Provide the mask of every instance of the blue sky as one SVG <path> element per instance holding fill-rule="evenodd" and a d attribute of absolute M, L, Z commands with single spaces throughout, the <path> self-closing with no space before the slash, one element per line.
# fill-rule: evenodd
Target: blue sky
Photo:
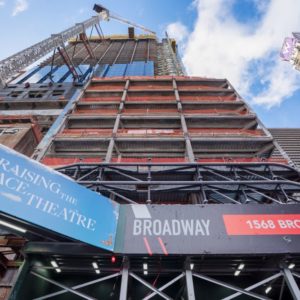
<path fill-rule="evenodd" d="M 284 37 L 289 35 L 293 31 L 300 31 L 300 0 L 197 0 L 193 1 L 183 0 L 178 1 L 172 0 L 102 0 L 101 3 L 109 8 L 114 12 L 128 19 L 141 24 L 157 32 L 158 36 L 163 37 L 165 29 L 179 41 L 181 53 L 185 64 L 190 75 L 204 76 L 219 78 L 228 78 L 241 95 L 251 106 L 267 127 L 300 127 L 300 72 L 295 71 L 288 62 L 282 62 L 278 56 Z M 83 0 L 0 0 L 0 33 L 1 37 L 0 60 L 74 24 L 90 17 L 93 13 L 92 8 L 95 1 Z M 111 21 L 102 25 L 104 33 L 125 33 L 127 29 L 124 25 Z"/>

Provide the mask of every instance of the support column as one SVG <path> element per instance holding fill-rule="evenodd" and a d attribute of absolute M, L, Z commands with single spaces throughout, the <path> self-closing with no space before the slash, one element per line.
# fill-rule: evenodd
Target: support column
<path fill-rule="evenodd" d="M 196 299 L 195 296 L 193 280 L 192 271 L 190 270 L 186 270 L 186 279 L 187 295 L 187 299 L 190 300 L 194 300 Z"/>
<path fill-rule="evenodd" d="M 122 272 L 121 286 L 120 291 L 120 296 L 119 300 L 126 300 L 127 298 L 128 285 L 128 281 L 129 271 L 128 273 L 129 266 L 129 262 L 127 257 L 124 257 L 123 267 Z"/>
<path fill-rule="evenodd" d="M 113 61 L 112 65 L 115 65 L 116 64 L 119 57 L 124 47 L 125 47 L 126 41 L 124 42 L 123 43 L 119 51 L 116 56 L 114 61 Z M 123 75 L 125 75 L 124 73 Z"/>
<path fill-rule="evenodd" d="M 177 108 L 180 115 L 181 122 L 181 126 L 183 131 L 186 147 L 187 155 L 190 163 L 195 161 L 195 159 L 190 138 L 189 136 L 185 118 L 182 109 L 182 105 L 177 87 L 177 84 L 175 79 L 173 77 L 173 87 L 177 104 Z"/>
<path fill-rule="evenodd" d="M 108 148 L 105 160 L 105 162 L 110 162 L 112 157 L 114 146 L 115 148 L 115 138 L 119 127 L 121 116 L 122 110 L 123 112 L 125 102 L 127 95 L 130 81 L 127 78 L 125 85 L 120 103 L 117 116 L 116 119 L 113 129 L 112 136 L 110 139 Z"/>
<path fill-rule="evenodd" d="M 200 184 L 200 189 L 199 193 L 196 194 L 199 201 L 196 203 L 207 204 L 208 202 L 208 201 L 204 187 L 201 185 Z M 196 167 L 196 173 L 195 180 L 200 182 L 203 181 L 203 177 L 200 171 L 199 166 L 198 164 Z"/>
<path fill-rule="evenodd" d="M 300 299 L 300 291 L 298 286 L 295 280 L 291 271 L 291 270 L 286 267 L 284 267 L 282 271 L 286 282 L 292 295 L 293 299 L 298 300 Z"/>
<path fill-rule="evenodd" d="M 16 278 L 16 282 L 15 282 L 8 299 L 11 300 L 18 300 L 19 298 L 19 292 L 25 279 L 28 275 L 29 271 L 29 262 L 26 260 L 25 260 L 20 268 L 19 268 L 17 277 Z"/>

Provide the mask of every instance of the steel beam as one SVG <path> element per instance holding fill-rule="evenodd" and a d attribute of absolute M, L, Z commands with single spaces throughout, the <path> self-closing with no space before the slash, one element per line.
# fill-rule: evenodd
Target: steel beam
<path fill-rule="evenodd" d="M 35 272 L 31 271 L 31 274 L 55 285 L 67 291 L 80 297 L 84 299 L 91 300 L 96 300 L 98 299 L 89 296 L 83 293 L 77 291 L 53 280 L 46 277 Z M 32 300 L 37 300 L 41 298 L 36 298 Z"/>
<path fill-rule="evenodd" d="M 180 114 L 181 125 L 184 136 L 185 141 L 186 145 L 186 149 L 188 158 L 190 162 L 194 162 L 195 160 L 195 158 L 191 142 L 188 132 L 188 130 L 185 118 L 183 113 L 181 100 L 179 94 L 176 81 L 174 78 L 172 83 L 174 91 L 175 97 L 177 104 L 178 113 Z"/>
<path fill-rule="evenodd" d="M 28 274 L 30 270 L 30 265 L 28 261 L 29 260 L 25 260 L 22 265 L 19 269 L 18 271 L 18 275 L 16 277 L 17 281 L 15 282 L 13 287 L 11 291 L 9 296 L 9 300 L 18 300 L 19 298 L 19 293 L 23 282 Z"/>
<path fill-rule="evenodd" d="M 81 184 L 100 191 L 109 191 L 117 193 L 121 196 L 125 192 L 131 193 L 136 192 L 136 186 L 143 186 L 151 187 L 151 193 L 167 192 L 182 191 L 199 192 L 200 187 L 206 198 L 223 203 L 229 201 L 237 204 L 244 203 L 242 199 L 246 198 L 254 201 L 260 203 L 267 201 L 285 205 L 286 201 L 269 196 L 271 192 L 275 192 L 279 195 L 282 195 L 290 201 L 297 203 L 300 201 L 294 194 L 300 192 L 299 174 L 297 171 L 288 166 L 283 165 L 266 163 L 244 164 L 205 164 L 194 163 L 177 165 L 173 164 L 118 164 L 101 163 L 91 165 L 77 164 L 62 168 L 58 168 L 59 171 L 68 175 Z M 116 180 L 103 180 L 98 176 L 102 171 L 111 176 L 117 176 L 122 175 L 123 178 Z M 170 173 L 179 175 L 178 180 L 155 180 L 158 176 L 168 178 Z M 132 202 L 130 195 L 125 197 L 127 202 Z M 139 190 L 140 194 L 146 193 L 146 190 Z M 194 178 L 193 182 L 188 179 Z M 138 178 L 146 178 L 143 180 Z M 235 193 L 234 197 L 231 193 Z"/>
<path fill-rule="evenodd" d="M 108 191 L 115 196 L 116 196 L 122 199 L 128 203 L 131 204 L 138 204 L 137 202 L 132 200 L 133 199 L 129 199 L 129 198 L 122 195 L 110 189 L 106 188 L 107 192 Z"/>
<path fill-rule="evenodd" d="M 129 80 L 126 80 L 125 85 L 122 96 L 120 102 L 119 109 L 114 125 L 111 140 L 110 138 L 109 144 L 106 155 L 105 162 L 110 162 L 113 153 L 113 149 L 115 146 L 115 138 L 119 127 L 121 116 L 122 111 L 127 97 L 127 94 L 130 82 Z"/>
<path fill-rule="evenodd" d="M 269 282 L 274 280 L 283 275 L 281 273 L 277 273 L 277 274 L 271 276 L 252 285 L 244 289 L 246 291 L 250 291 Z M 222 299 L 223 300 L 230 300 L 235 298 L 243 294 L 239 292 L 236 293 Z"/>
<path fill-rule="evenodd" d="M 291 270 L 286 267 L 285 266 L 282 270 L 285 281 L 287 285 L 288 286 L 294 300 L 299 300 L 300 298 L 300 291 L 298 286 L 295 280 L 291 271 Z"/>
<path fill-rule="evenodd" d="M 147 287 L 158 295 L 167 300 L 172 300 L 171 298 L 164 293 L 153 287 L 152 284 L 150 284 L 146 281 L 141 278 L 132 272 L 129 272 L 129 275 Z"/>
<path fill-rule="evenodd" d="M 119 300 L 126 300 L 127 298 L 128 281 L 129 273 L 128 269 L 129 267 L 129 263 L 127 257 L 124 257 L 124 259 L 122 271 L 121 287 L 120 290 L 120 296 Z"/>
<path fill-rule="evenodd" d="M 113 44 L 111 41 L 107 48 L 103 54 L 99 59 L 95 65 L 100 64 L 105 56 L 106 56 L 107 52 L 109 51 Z"/>
<path fill-rule="evenodd" d="M 183 277 L 184 277 L 184 273 L 183 273 L 179 275 L 165 284 L 165 285 L 162 286 L 157 290 L 162 291 L 172 285 L 176 282 Z M 148 300 L 154 297 L 155 295 L 156 297 L 156 293 L 154 292 L 144 298 L 142 299 L 144 300 Z"/>
<path fill-rule="evenodd" d="M 125 46 L 126 42 L 127 41 L 123 42 L 120 48 L 120 49 L 117 54 L 112 64 L 112 65 L 116 64 L 117 61 L 119 57 L 120 56 L 123 49 Z"/>
<path fill-rule="evenodd" d="M 195 296 L 193 280 L 193 275 L 191 270 L 186 270 L 185 272 L 186 282 L 187 298 L 189 300 L 194 300 L 196 299 Z"/>
<path fill-rule="evenodd" d="M 133 61 L 134 57 L 138 43 L 138 39 L 137 41 L 136 39 L 134 47 L 130 61 L 130 65 Z"/>
<path fill-rule="evenodd" d="M 279 184 L 287 184 L 295 186 L 298 190 L 300 187 L 300 183 L 294 182 L 289 182 L 282 180 L 278 180 L 277 183 L 264 180 L 259 181 L 254 179 L 253 181 L 249 180 L 229 181 L 231 182 L 225 181 L 202 181 L 203 182 L 197 181 L 164 181 L 154 180 L 150 182 L 148 181 L 120 181 L 122 180 L 114 181 L 94 181 L 85 180 L 81 181 L 78 181 L 78 183 L 83 184 L 91 184 L 96 183 L 102 185 L 174 185 L 199 186 L 203 185 L 204 186 L 225 185 L 229 186 L 238 185 L 256 185 L 260 186 L 267 185 L 267 186 Z"/>
<path fill-rule="evenodd" d="M 226 288 L 240 292 L 242 294 L 244 294 L 257 299 L 264 300 L 270 300 L 270 298 L 260 295 L 256 293 L 251 292 L 246 290 L 232 285 L 224 282 L 201 274 L 195 273 L 193 273 L 193 276 L 215 284 Z"/>
<path fill-rule="evenodd" d="M 73 290 L 75 290 L 88 286 L 104 281 L 120 276 L 120 273 L 116 273 L 111 275 L 110 275 L 94 280 L 86 282 L 82 284 L 77 285 L 72 287 Z M 56 292 L 39 297 L 34 300 L 42 300 L 51 298 L 68 292 L 68 290 L 62 290 L 57 292 Z"/>
<path fill-rule="evenodd" d="M 296 272 L 292 272 L 293 276 L 299 278 L 300 278 L 300 274 Z"/>
<path fill-rule="evenodd" d="M 282 300 L 283 295 L 285 287 L 285 280 L 283 277 L 281 285 L 280 292 L 278 300 Z"/>
<path fill-rule="evenodd" d="M 0 110 L 0 114 L 2 117 L 5 116 L 10 116 L 14 117 L 19 116 L 48 116 L 46 117 L 55 116 L 59 116 L 63 110 L 61 109 L 39 109 L 29 110 L 31 109 L 21 110 L 22 109 L 17 110 L 13 109 L 15 110 Z"/>

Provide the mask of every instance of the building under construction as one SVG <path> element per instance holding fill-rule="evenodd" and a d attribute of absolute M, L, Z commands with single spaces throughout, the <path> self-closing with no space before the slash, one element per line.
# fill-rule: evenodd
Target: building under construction
<path fill-rule="evenodd" d="M 100 25 L 107 17 L 114 18 L 106 8 L 96 5 L 97 16 L 51 37 L 0 62 L 0 123 L 0 142 L 15 151 L 1 148 L 1 183 L 0 299 L 190 299 L 300 299 L 299 283 L 300 273 L 300 183 L 299 166 L 276 140 L 234 88 L 228 80 L 187 76 L 179 57 L 176 42 L 168 37 L 159 40 L 156 35 L 140 25 L 132 24 L 127 35 L 103 35 Z M 63 210 L 59 211 L 62 201 L 78 205 L 71 217 Z M 99 220 L 88 219 L 78 212 L 88 202 L 90 206 L 84 213 L 98 215 Z M 107 239 L 96 235 L 98 223 L 105 229 L 109 227 Z M 44 57 L 41 64 L 22 70 Z M 146 30 L 146 34 L 136 34 L 137 27 Z M 106 210 L 110 204 L 114 210 Z"/>

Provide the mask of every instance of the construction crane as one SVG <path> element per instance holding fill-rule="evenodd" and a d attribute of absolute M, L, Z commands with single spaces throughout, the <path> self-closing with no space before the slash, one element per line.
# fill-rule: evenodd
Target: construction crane
<path fill-rule="evenodd" d="M 6 81 L 10 79 L 11 77 L 40 59 L 46 55 L 53 50 L 59 47 L 64 49 L 64 44 L 70 39 L 75 36 L 80 35 L 82 38 L 85 34 L 85 30 L 93 26 L 97 27 L 98 23 L 103 20 L 115 19 L 116 20 L 130 25 L 155 35 L 155 32 L 148 29 L 143 26 L 131 22 L 113 14 L 111 14 L 109 10 L 101 5 L 95 4 L 94 10 L 99 14 L 81 23 L 77 24 L 58 34 L 54 34 L 50 37 L 40 42 L 17 53 L 1 61 L 0 62 L 0 88 L 5 87 Z M 83 38 L 83 42 L 87 41 Z"/>
<path fill-rule="evenodd" d="M 85 30 L 99 23 L 101 19 L 101 15 L 97 15 L 81 23 L 77 24 L 62 32 L 58 34 L 55 34 L 48 38 L 38 43 L 15 54 L 1 61 L 0 62 L 0 88 L 5 86 L 5 82 L 14 75 L 46 55 L 51 51 L 60 46 L 61 46 L 71 38 L 75 36 L 85 32 Z"/>
<path fill-rule="evenodd" d="M 118 21 L 140 29 L 151 34 L 156 35 L 156 33 L 155 32 L 150 30 L 143 26 L 132 22 L 114 14 L 108 9 L 102 5 L 98 4 L 95 4 L 93 10 L 98 13 L 104 21 L 105 20 L 114 19 Z"/>

